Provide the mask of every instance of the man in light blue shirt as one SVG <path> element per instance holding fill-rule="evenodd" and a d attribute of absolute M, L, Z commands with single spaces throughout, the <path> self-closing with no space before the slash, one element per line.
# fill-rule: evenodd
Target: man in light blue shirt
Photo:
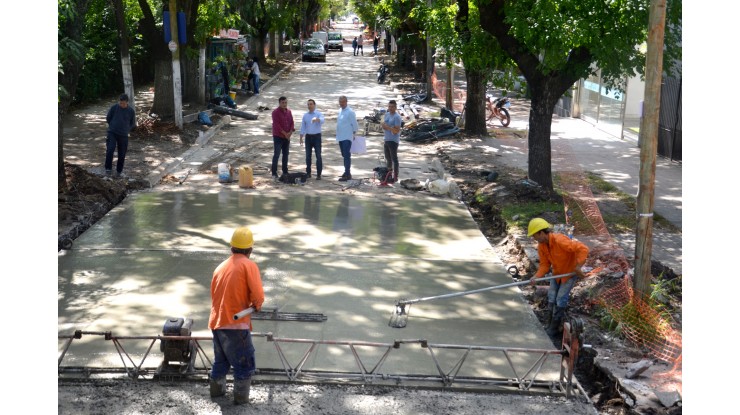
<path fill-rule="evenodd" d="M 341 95 L 338 100 L 340 107 L 337 122 L 336 138 L 344 161 L 344 172 L 338 181 L 347 181 L 352 179 L 350 171 L 351 165 L 351 150 L 352 142 L 359 127 L 357 121 L 355 112 L 347 105 L 347 96 Z"/>
<path fill-rule="evenodd" d="M 388 179 L 388 183 L 392 183 L 398 181 L 399 169 L 399 164 L 397 152 L 400 142 L 400 134 L 402 122 L 400 115 L 396 112 L 397 108 L 397 104 L 395 100 L 390 100 L 388 104 L 388 110 L 384 116 L 384 119 L 381 125 L 384 131 L 384 153 L 386 161 L 386 166 L 390 172 L 391 168 L 393 172 L 393 177 Z"/>
<path fill-rule="evenodd" d="M 312 99 L 308 99 L 307 104 L 308 111 L 303 116 L 300 129 L 300 143 L 302 146 L 305 138 L 306 164 L 306 169 L 307 177 L 311 178 L 312 150 L 315 150 L 316 160 L 316 170 L 317 168 L 316 180 L 321 180 L 321 175 L 323 167 L 321 153 L 321 127 L 324 123 L 325 119 L 322 113 L 316 110 L 316 102 Z"/>

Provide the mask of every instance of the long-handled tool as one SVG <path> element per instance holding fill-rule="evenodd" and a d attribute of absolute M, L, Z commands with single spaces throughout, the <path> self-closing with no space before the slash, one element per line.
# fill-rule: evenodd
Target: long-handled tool
<path fill-rule="evenodd" d="M 301 313 L 279 312 L 279 307 L 271 306 L 263 306 L 259 312 L 255 312 L 254 307 L 250 307 L 239 312 L 232 317 L 235 321 L 247 315 L 251 314 L 253 320 L 293 321 L 302 322 L 322 322 L 328 319 L 326 315 L 319 313 Z"/>
<path fill-rule="evenodd" d="M 395 328 L 401 328 L 406 327 L 410 309 L 410 305 L 420 302 L 432 300 L 448 298 L 473 294 L 481 292 L 516 286 L 529 284 L 531 280 L 517 282 L 501 285 L 488 287 L 467 291 L 446 294 L 442 295 L 419 298 L 410 300 L 402 299 L 396 302 L 394 310 L 391 315 L 388 325 Z M 568 277 L 576 274 L 572 272 L 564 274 L 541 278 L 538 278 L 537 281 L 542 281 Z"/>

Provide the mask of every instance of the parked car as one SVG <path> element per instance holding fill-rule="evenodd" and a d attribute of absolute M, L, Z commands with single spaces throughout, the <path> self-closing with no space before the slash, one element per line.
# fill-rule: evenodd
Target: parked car
<path fill-rule="evenodd" d="M 326 51 L 324 43 L 318 39 L 308 39 L 303 43 L 302 48 L 302 61 L 318 60 L 319 61 L 326 62 Z"/>
<path fill-rule="evenodd" d="M 317 39 L 322 41 L 324 45 L 325 50 L 328 54 L 329 44 L 329 37 L 327 32 L 325 31 L 316 31 L 311 34 L 311 38 L 313 39 Z"/>
<path fill-rule="evenodd" d="M 334 49 L 335 50 L 343 51 L 343 40 L 341 32 L 328 32 L 328 49 L 330 50 Z"/>

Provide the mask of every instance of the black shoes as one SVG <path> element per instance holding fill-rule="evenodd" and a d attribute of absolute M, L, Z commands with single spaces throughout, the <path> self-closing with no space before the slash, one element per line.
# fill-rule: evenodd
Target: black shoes
<path fill-rule="evenodd" d="M 337 180 L 343 182 L 344 182 L 352 179 L 351 174 L 345 173 Z"/>

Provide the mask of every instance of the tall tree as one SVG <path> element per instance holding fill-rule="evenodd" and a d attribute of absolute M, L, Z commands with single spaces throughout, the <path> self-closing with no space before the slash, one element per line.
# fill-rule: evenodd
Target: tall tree
<path fill-rule="evenodd" d="M 72 102 L 84 61 L 85 56 L 82 44 L 82 36 L 85 18 L 90 2 L 89 0 L 58 0 L 58 186 L 61 190 L 66 188 L 66 178 L 64 164 L 63 139 L 63 118 Z"/>
<path fill-rule="evenodd" d="M 253 0 L 249 2 L 235 0 L 231 0 L 231 6 L 237 13 L 241 20 L 240 30 L 251 35 L 255 42 L 255 50 L 253 54 L 262 60 L 265 56 L 265 41 L 272 27 L 274 19 L 284 14 L 285 8 L 278 10 L 278 4 L 276 0 Z"/>
<path fill-rule="evenodd" d="M 609 87 L 619 89 L 626 77 L 645 73 L 645 53 L 639 46 L 646 41 L 648 25 L 648 2 L 641 0 L 604 1 L 600 0 L 478 0 L 482 28 L 495 37 L 503 50 L 516 64 L 527 81 L 531 96 L 528 145 L 528 178 L 548 189 L 553 190 L 550 135 L 553 111 L 558 99 L 581 78 L 586 78 L 598 69 Z M 681 0 L 670 1 L 667 16 L 665 68 L 671 70 L 680 54 Z"/>

